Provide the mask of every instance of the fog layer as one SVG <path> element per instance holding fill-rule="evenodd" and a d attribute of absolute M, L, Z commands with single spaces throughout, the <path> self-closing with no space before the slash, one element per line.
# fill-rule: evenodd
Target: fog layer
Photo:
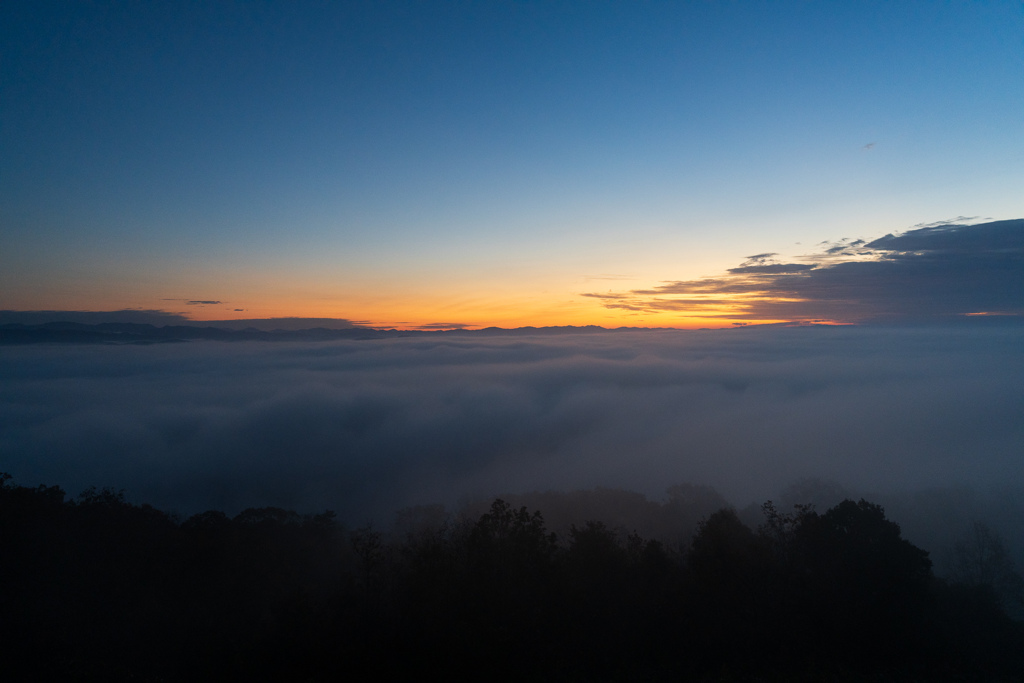
<path fill-rule="evenodd" d="M 605 486 L 633 489 L 658 498 L 674 482 L 710 484 L 738 505 L 767 498 L 801 476 L 836 480 L 853 489 L 876 491 L 956 485 L 988 486 L 1024 480 L 1024 331 L 1016 328 L 767 328 L 714 331 L 644 331 L 532 336 L 451 336 L 293 344 L 195 342 L 177 345 L 5 347 L 0 352 L 0 467 L 24 484 L 59 484 L 73 494 L 90 485 L 124 487 L 130 498 L 181 512 L 272 505 L 305 510 L 330 508 L 353 522 L 386 516 L 399 507 L 428 502 L 451 503 L 500 493 Z"/>

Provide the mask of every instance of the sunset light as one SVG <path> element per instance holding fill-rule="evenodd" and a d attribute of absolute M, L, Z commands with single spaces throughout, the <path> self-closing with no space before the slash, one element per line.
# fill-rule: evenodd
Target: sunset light
<path fill-rule="evenodd" d="M 0 4 L 0 658 L 7 681 L 137 682 L 528 681 L 849 681 L 1024 681 L 1024 6 L 1020 0 L 643 0 L 3 0 Z"/>

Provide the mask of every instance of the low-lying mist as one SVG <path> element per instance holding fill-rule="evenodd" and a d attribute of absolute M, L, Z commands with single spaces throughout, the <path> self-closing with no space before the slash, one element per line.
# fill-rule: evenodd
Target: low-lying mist
<path fill-rule="evenodd" d="M 738 509 L 778 496 L 797 480 L 817 479 L 898 507 L 916 495 L 947 496 L 949 525 L 960 524 L 965 499 L 976 508 L 1021 513 L 1009 488 L 1024 480 L 1024 361 L 1021 328 L 917 328 L 820 327 L 687 331 L 630 331 L 494 336 L 471 333 L 323 343 L 198 342 L 141 346 L 6 346 L 0 354 L 0 467 L 22 484 L 58 484 L 73 494 L 89 486 L 124 488 L 130 498 L 187 515 L 207 508 L 236 512 L 246 507 L 276 506 L 304 511 L 332 509 L 350 523 L 389 523 L 400 508 L 436 502 L 452 508 L 500 495 L 605 488 L 630 490 L 664 503 L 669 486 L 687 482 L 710 487 Z"/>

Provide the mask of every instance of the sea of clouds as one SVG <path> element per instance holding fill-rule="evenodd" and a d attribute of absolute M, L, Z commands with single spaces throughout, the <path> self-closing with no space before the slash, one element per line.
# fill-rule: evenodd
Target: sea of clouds
<path fill-rule="evenodd" d="M 74 494 L 89 486 L 124 488 L 129 499 L 186 514 L 212 508 L 235 512 L 245 507 L 272 505 L 312 512 L 328 508 L 354 523 L 384 519 L 399 507 L 430 502 L 451 503 L 503 493 L 604 486 L 636 490 L 657 498 L 674 482 L 710 484 L 739 506 L 773 496 L 788 483 L 807 476 L 836 481 L 854 490 L 887 491 L 949 486 L 997 487 L 1024 480 L 1024 328 L 1016 327 L 865 327 L 753 328 L 715 331 L 631 331 L 495 336 L 461 333 L 330 343 L 206 342 L 144 345 L 43 345 L 0 348 L 0 467 L 22 485 L 57 484 Z"/>

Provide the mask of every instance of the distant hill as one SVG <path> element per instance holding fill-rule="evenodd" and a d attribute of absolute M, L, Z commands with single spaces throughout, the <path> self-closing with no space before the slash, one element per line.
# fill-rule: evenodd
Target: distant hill
<path fill-rule="evenodd" d="M 37 324 L 11 323 L 0 324 L 0 345 L 13 345 L 47 343 L 137 344 L 170 343 L 197 340 L 238 341 L 327 341 L 343 339 L 361 340 L 416 336 L 459 335 L 484 336 L 565 334 L 633 330 L 642 330 L 648 328 L 620 328 L 610 329 L 592 325 L 588 326 L 523 327 L 510 329 L 491 327 L 478 330 L 453 329 L 449 330 L 411 330 L 379 329 L 356 326 L 330 328 L 326 327 L 296 328 L 297 321 L 314 321 L 319 319 L 266 319 L 247 321 L 212 321 L 208 323 L 161 325 L 115 322 L 93 324 L 65 321 L 56 321 Z M 267 329 L 268 323 L 279 320 L 290 321 L 288 327 Z M 239 323 L 260 322 L 262 327 L 253 326 L 238 328 Z"/>

